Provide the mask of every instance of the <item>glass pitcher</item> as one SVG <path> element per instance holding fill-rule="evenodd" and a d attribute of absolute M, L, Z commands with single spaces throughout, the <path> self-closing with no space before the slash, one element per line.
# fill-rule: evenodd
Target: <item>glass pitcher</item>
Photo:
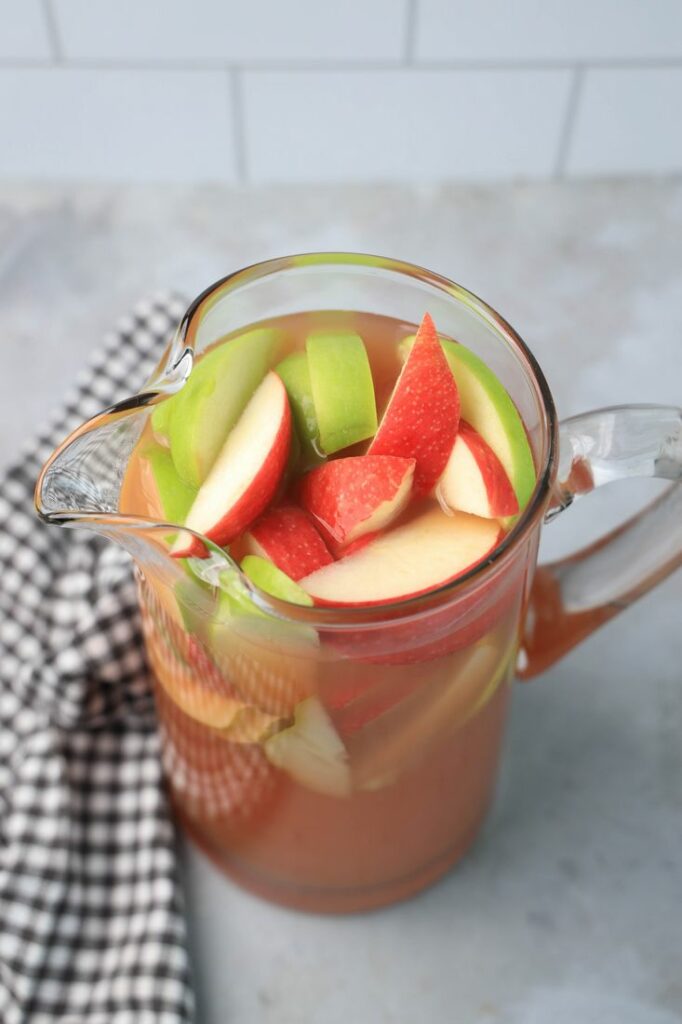
<path fill-rule="evenodd" d="M 192 303 L 150 380 L 138 392 L 79 427 L 47 461 L 36 488 L 37 511 L 46 522 L 94 530 L 124 547 L 134 559 L 143 627 L 157 705 L 163 759 L 174 810 L 184 828 L 221 868 L 245 887 L 273 901 L 313 911 L 363 911 L 410 896 L 442 875 L 465 853 L 481 827 L 494 790 L 512 678 L 539 673 L 682 563 L 682 417 L 680 409 L 655 406 L 619 407 L 586 414 L 558 424 L 551 394 L 536 360 L 507 321 L 470 292 L 434 273 L 399 261 L 357 254 L 313 254 L 269 261 L 234 273 L 210 287 Z M 271 598 L 248 580 L 228 553 L 200 537 L 208 557 L 179 560 L 169 556 L 180 526 L 121 511 L 121 491 L 128 460 L 153 409 L 189 379 L 195 357 L 216 341 L 266 318 L 319 310 L 363 311 L 417 324 L 428 309 L 442 333 L 473 349 L 502 380 L 522 416 L 535 459 L 538 484 L 523 514 L 490 558 L 450 584 L 425 595 L 378 607 L 308 608 Z M 676 480 L 650 508 L 571 558 L 535 569 L 541 526 L 579 497 L 608 482 L 632 475 Z"/>

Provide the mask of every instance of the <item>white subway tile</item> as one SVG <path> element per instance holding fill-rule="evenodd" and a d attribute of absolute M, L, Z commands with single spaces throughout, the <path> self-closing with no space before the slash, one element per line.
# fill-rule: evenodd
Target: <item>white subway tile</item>
<path fill-rule="evenodd" d="M 416 58 L 426 60 L 485 60 L 496 61 L 617 59 L 671 57 L 682 56 L 682 2 L 676 0 L 565 0 L 417 0 Z"/>
<path fill-rule="evenodd" d="M 50 48 L 43 8 L 39 0 L 0 0 L 0 59 L 47 59 L 50 55 Z"/>
<path fill-rule="evenodd" d="M 235 166 L 229 85 L 225 72 L 103 71 L 52 69 L 1 69 L 0 74 L 0 138 L 12 141 L 0 148 L 0 176 L 7 178 L 166 181 L 234 181 Z"/>
<path fill-rule="evenodd" d="M 345 0 L 331 3 L 317 0 L 180 0 L 55 0 L 55 9 L 66 55 L 70 58 L 161 61 L 165 60 L 268 61 L 344 59 L 352 61 L 361 59 L 398 60 L 403 54 L 407 16 L 407 0 Z"/>
<path fill-rule="evenodd" d="M 462 71 L 446 72 L 406 70 L 334 73 L 302 72 L 251 72 L 244 76 L 245 123 L 247 171 L 254 181 L 303 181 L 495 179 L 544 176 L 552 172 L 568 97 L 570 74 L 563 71 Z"/>
<path fill-rule="evenodd" d="M 575 175 L 592 174 L 662 173 L 682 171 L 682 68 L 656 69 L 626 69 L 593 70 L 586 72 L 568 154 L 567 171 Z"/>

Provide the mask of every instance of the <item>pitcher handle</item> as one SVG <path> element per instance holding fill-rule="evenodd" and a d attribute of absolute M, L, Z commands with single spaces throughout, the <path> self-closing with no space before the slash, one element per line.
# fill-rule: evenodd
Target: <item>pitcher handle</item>
<path fill-rule="evenodd" d="M 649 477 L 675 481 L 656 501 L 592 544 L 570 556 L 538 567 L 530 594 L 517 674 L 524 679 L 542 672 L 599 627 L 633 603 L 682 564 L 682 408 L 649 405 L 610 407 L 579 415 L 562 422 L 559 429 L 559 464 L 553 499 L 544 518 L 547 523 L 582 496 L 607 483 L 628 478 Z"/>

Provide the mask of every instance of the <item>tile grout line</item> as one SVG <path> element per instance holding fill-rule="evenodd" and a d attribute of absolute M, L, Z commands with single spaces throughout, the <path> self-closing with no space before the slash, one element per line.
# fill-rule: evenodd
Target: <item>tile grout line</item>
<path fill-rule="evenodd" d="M 580 102 L 585 72 L 585 66 L 579 65 L 574 68 L 562 129 L 552 176 L 556 181 L 565 177 L 566 165 L 570 150 L 577 113 Z"/>
<path fill-rule="evenodd" d="M 61 64 L 63 60 L 63 50 L 57 24 L 55 13 L 52 5 L 51 0 L 42 0 L 43 14 L 45 20 L 49 42 L 53 60 L 57 64 Z"/>
<path fill-rule="evenodd" d="M 483 59 L 442 61 L 422 59 L 406 64 L 399 59 L 392 61 L 270 61 L 233 61 L 166 59 L 151 59 L 128 60 L 121 58 L 67 58 L 62 56 L 58 33 L 55 31 L 55 45 L 60 51 L 59 67 L 76 70 L 136 71 L 220 72 L 243 71 L 261 73 L 360 73 L 368 71 L 389 72 L 409 69 L 414 72 L 427 71 L 461 72 L 496 71 L 519 73 L 537 71 L 575 71 L 577 66 L 591 70 L 650 70 L 682 68 L 682 57 L 648 59 L 632 58 L 613 60 L 591 59 L 580 64 L 566 60 L 528 60 L 516 61 Z M 49 59 L 0 57 L 0 68 L 27 69 L 40 69 L 49 65 Z M 42 0 L 48 10 L 50 0 Z"/>
<path fill-rule="evenodd" d="M 415 37 L 417 17 L 417 6 L 418 0 L 406 0 L 407 4 L 406 11 L 405 38 L 403 54 L 403 65 L 408 67 L 412 65 L 414 60 L 415 46 Z"/>
<path fill-rule="evenodd" d="M 231 104 L 233 120 L 233 134 L 235 149 L 235 163 L 238 182 L 244 185 L 247 181 L 243 95 L 241 73 L 240 69 L 234 68 L 228 71 L 228 80 L 230 87 Z"/>

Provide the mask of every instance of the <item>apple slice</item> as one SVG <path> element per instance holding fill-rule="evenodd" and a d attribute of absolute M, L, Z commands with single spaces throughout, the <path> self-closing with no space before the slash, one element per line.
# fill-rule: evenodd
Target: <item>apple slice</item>
<path fill-rule="evenodd" d="M 306 348 L 310 380 L 322 452 L 330 454 L 373 436 L 377 427 L 376 407 L 372 374 L 364 344 L 360 336 L 351 332 L 315 332 L 307 337 Z"/>
<path fill-rule="evenodd" d="M 454 341 L 441 338 L 441 345 L 457 384 L 460 397 L 462 418 L 477 431 L 498 457 L 510 481 L 516 495 L 520 512 L 524 509 L 533 492 L 536 481 L 536 470 L 525 427 L 513 401 L 500 381 L 484 362 L 468 348 Z M 401 355 L 406 358 L 415 342 L 415 335 L 403 340 L 399 346 Z"/>
<path fill-rule="evenodd" d="M 254 523 L 245 537 L 245 551 L 269 560 L 294 581 L 333 561 L 323 540 L 308 514 L 302 509 L 293 505 L 282 505 L 269 510 Z"/>
<path fill-rule="evenodd" d="M 366 455 L 333 460 L 305 475 L 300 485 L 300 501 L 322 526 L 324 531 L 339 545 L 349 544 L 368 533 L 382 530 L 397 518 L 406 506 L 411 495 L 416 463 L 414 459 L 383 455 Z"/>
<path fill-rule="evenodd" d="M 447 516 L 437 507 L 428 510 L 407 523 L 379 537 L 356 553 L 321 569 L 300 581 L 301 587 L 312 596 L 316 604 L 342 606 L 377 605 L 405 599 L 437 589 L 461 575 L 485 558 L 496 545 L 500 532 L 499 523 L 460 513 Z"/>
<path fill-rule="evenodd" d="M 154 443 L 142 452 L 141 465 L 142 488 L 151 506 L 165 521 L 175 524 L 184 524 L 187 515 L 196 497 L 197 490 L 189 486 L 179 477 L 168 449 Z"/>
<path fill-rule="evenodd" d="M 258 517 L 273 497 L 286 465 L 291 437 L 291 414 L 285 388 L 279 377 L 271 371 L 265 376 L 226 441 L 209 475 L 201 487 L 185 521 L 187 527 L 202 534 L 220 546 L 226 546 Z M 175 557 L 202 556 L 206 551 L 199 541 L 182 533 L 172 551 Z"/>
<path fill-rule="evenodd" d="M 211 349 L 198 359 L 182 389 L 167 401 L 167 429 L 171 452 L 178 473 L 188 484 L 198 488 L 207 477 L 231 429 L 236 423 L 271 364 L 282 337 L 281 332 L 271 329 L 259 328 L 225 341 Z"/>
<path fill-rule="evenodd" d="M 369 455 L 390 455 L 415 459 L 414 495 L 419 496 L 429 493 L 443 472 L 454 443 L 459 421 L 459 398 L 456 384 L 440 346 L 432 319 L 427 312 L 423 319 L 413 345 L 397 381 L 377 433 L 369 448 Z"/>
<path fill-rule="evenodd" d="M 318 698 L 312 697 L 298 704 L 295 711 L 294 724 L 288 728 L 274 734 L 264 744 L 265 753 L 272 764 L 284 771 L 298 783 L 318 793 L 339 797 L 349 796 L 351 787 L 351 776 L 346 749 Z"/>
<path fill-rule="evenodd" d="M 293 580 L 270 561 L 256 555 L 247 555 L 241 562 L 241 569 L 253 583 L 265 592 L 279 599 L 304 606 L 312 606 L 313 602 L 309 595 L 301 588 Z"/>
<path fill-rule="evenodd" d="M 307 356 L 306 352 L 295 352 L 288 356 L 275 367 L 275 371 L 283 381 L 288 394 L 297 435 L 301 445 L 301 456 L 305 465 L 313 465 L 321 460 L 321 456 L 319 427 L 316 415 Z"/>
<path fill-rule="evenodd" d="M 424 687 L 367 726 L 352 742 L 353 782 L 361 790 L 377 790 L 392 784 L 402 775 L 411 770 L 420 759 L 429 755 L 438 744 L 450 741 L 453 734 L 475 715 L 509 677 L 512 663 L 510 647 L 504 654 L 494 642 L 484 640 L 463 652 L 454 664 L 445 663 L 445 670 L 426 683 Z"/>
<path fill-rule="evenodd" d="M 150 663 L 157 681 L 177 706 L 188 716 L 201 724 L 218 730 L 235 742 L 253 743 L 263 739 L 275 728 L 282 725 L 279 717 L 265 712 L 253 703 L 246 703 L 219 671 L 195 636 L 189 636 L 175 618 L 168 615 L 162 606 L 152 611 L 153 605 L 147 604 L 153 616 L 153 625 L 146 624 L 145 636 Z"/>
<path fill-rule="evenodd" d="M 154 437 L 157 443 L 165 448 L 169 448 L 169 439 L 168 435 L 171 415 L 173 407 L 170 397 L 162 401 L 154 407 L 151 416 L 151 426 Z"/>
<path fill-rule="evenodd" d="M 515 493 L 500 461 L 483 438 L 464 421 L 460 421 L 459 431 L 446 467 L 437 487 L 437 494 L 448 509 L 460 511 L 486 518 L 501 518 L 517 515 L 519 507 Z"/>

